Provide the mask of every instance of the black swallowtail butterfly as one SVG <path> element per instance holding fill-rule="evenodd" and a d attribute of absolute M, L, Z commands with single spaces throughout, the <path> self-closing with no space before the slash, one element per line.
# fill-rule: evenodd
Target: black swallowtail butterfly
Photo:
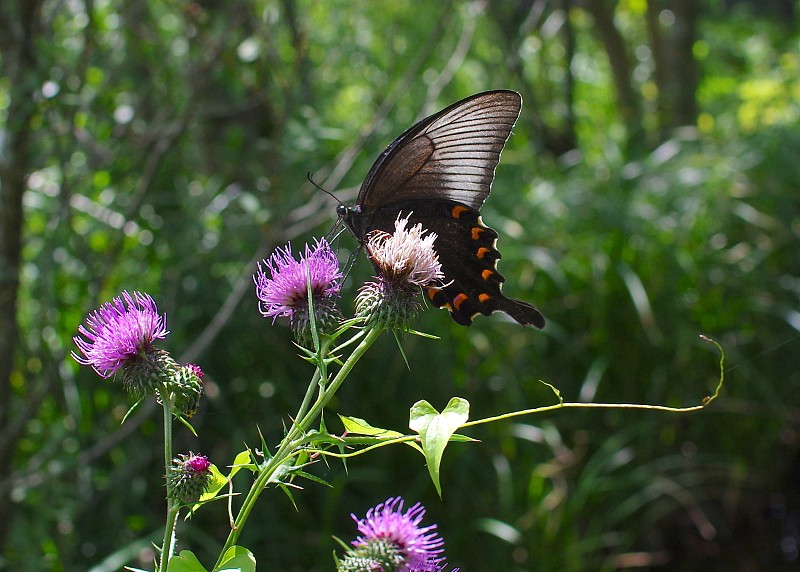
<path fill-rule="evenodd" d="M 477 314 L 489 315 L 496 311 L 504 312 L 521 324 L 544 328 L 545 319 L 533 305 L 508 298 L 501 291 L 504 279 L 495 268 L 501 255 L 496 248 L 498 233 L 482 223 L 479 210 L 489 194 L 500 155 L 521 110 L 521 96 L 512 90 L 495 90 L 472 95 L 420 121 L 404 132 L 387 147 L 373 165 L 360 189 L 355 207 L 340 205 L 336 211 L 350 230 L 362 244 L 373 229 L 392 233 L 398 213 L 411 213 L 409 225 L 418 223 L 439 235 L 434 244 L 445 278 L 445 286 L 426 289 L 427 298 L 437 307 L 446 308 L 457 323 L 468 326 Z"/>

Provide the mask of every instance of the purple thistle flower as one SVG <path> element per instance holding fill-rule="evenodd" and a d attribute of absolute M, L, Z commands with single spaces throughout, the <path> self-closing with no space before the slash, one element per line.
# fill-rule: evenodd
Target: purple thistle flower
<path fill-rule="evenodd" d="M 78 328 L 79 336 L 72 337 L 83 357 L 71 351 L 72 356 L 79 364 L 91 366 L 103 379 L 110 377 L 123 365 L 146 355 L 156 339 L 164 339 L 169 332 L 166 328 L 166 314 L 159 316 L 155 301 L 147 294 L 134 291 L 132 295 L 124 290 L 121 296 L 113 299 L 88 315 L 85 321 L 86 327 L 81 324 Z"/>
<path fill-rule="evenodd" d="M 439 571 L 443 569 L 444 560 L 442 556 L 444 540 L 435 532 L 436 523 L 425 527 L 420 526 L 426 510 L 420 503 L 416 503 L 404 513 L 402 512 L 404 502 L 401 497 L 390 497 L 385 503 L 381 503 L 368 511 L 365 519 L 360 519 L 351 514 L 361 535 L 352 543 L 355 548 L 366 547 L 372 544 L 391 544 L 402 554 L 403 562 L 397 569 L 398 572 L 410 572 L 415 570 L 421 572 Z"/>
<path fill-rule="evenodd" d="M 296 333 L 305 334 L 310 324 L 308 312 L 309 308 L 307 280 L 310 281 L 316 318 L 323 326 L 339 317 L 333 302 L 340 292 L 342 275 L 337 257 L 325 239 L 319 239 L 312 249 L 308 244 L 298 260 L 293 257 L 290 242 L 283 248 L 278 248 L 269 259 L 263 261 L 265 268 L 259 263 L 257 273 L 253 276 L 259 301 L 259 310 L 264 317 L 273 317 L 273 323 L 278 316 L 288 316 Z"/>
<path fill-rule="evenodd" d="M 211 464 L 207 457 L 202 455 L 197 455 L 191 452 L 190 453 L 188 458 L 186 461 L 186 468 L 196 473 L 206 473 L 210 467 Z"/>
<path fill-rule="evenodd" d="M 408 572 L 446 572 L 448 564 L 439 560 L 434 561 L 432 560 L 414 567 L 408 570 Z M 454 568 L 449 572 L 459 572 L 460 568 Z"/>

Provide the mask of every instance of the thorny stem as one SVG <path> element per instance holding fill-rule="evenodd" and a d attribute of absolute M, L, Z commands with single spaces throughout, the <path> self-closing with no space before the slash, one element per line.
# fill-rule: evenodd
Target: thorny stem
<path fill-rule="evenodd" d="M 178 503 L 173 498 L 170 481 L 168 473 L 172 460 L 173 434 L 172 429 L 173 397 L 162 382 L 159 389 L 159 394 L 162 402 L 164 431 L 164 459 L 165 475 L 167 486 L 167 510 L 164 537 L 161 549 L 161 557 L 158 572 L 166 572 L 169 561 L 173 554 L 175 535 L 175 527 L 179 511 Z"/>
<path fill-rule="evenodd" d="M 383 331 L 383 326 L 372 326 L 358 345 L 349 356 L 330 383 L 322 389 L 316 401 L 306 414 L 302 412 L 310 399 L 304 399 L 299 411 L 299 415 L 282 441 L 276 453 L 260 468 L 258 476 L 248 492 L 214 568 L 219 566 L 225 553 L 236 544 L 241 531 L 261 493 L 272 480 L 276 472 L 296 451 L 306 438 L 305 433 L 331 399 L 356 364 Z M 320 378 L 320 363 L 311 379 L 307 398 L 313 393 L 313 388 L 318 386 Z"/>

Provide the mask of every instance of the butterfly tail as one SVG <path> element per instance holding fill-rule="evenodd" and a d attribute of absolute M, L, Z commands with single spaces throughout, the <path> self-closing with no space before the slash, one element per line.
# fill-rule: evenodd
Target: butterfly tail
<path fill-rule="evenodd" d="M 540 329 L 544 328 L 545 324 L 545 320 L 543 316 L 533 305 L 520 301 L 503 297 L 498 305 L 498 310 L 505 313 L 522 325 L 532 325 Z"/>

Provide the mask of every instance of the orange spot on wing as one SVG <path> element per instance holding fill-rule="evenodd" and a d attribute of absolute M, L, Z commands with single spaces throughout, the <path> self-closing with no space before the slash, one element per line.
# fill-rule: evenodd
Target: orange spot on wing
<path fill-rule="evenodd" d="M 473 227 L 471 230 L 471 236 L 473 240 L 477 240 L 480 238 L 481 234 L 485 232 L 484 228 L 478 227 Z"/>
<path fill-rule="evenodd" d="M 464 206 L 458 205 L 459 206 L 454 206 L 451 211 L 451 216 L 454 218 L 460 218 L 463 213 L 469 210 L 468 208 Z"/>
<path fill-rule="evenodd" d="M 495 274 L 493 270 L 486 269 L 482 271 L 481 275 L 483 279 L 483 280 L 488 281 L 491 276 Z"/>
<path fill-rule="evenodd" d="M 459 310 L 461 305 L 466 301 L 468 300 L 468 296 L 464 293 L 460 293 L 454 298 L 453 302 L 453 306 L 454 306 L 456 310 Z"/>
<path fill-rule="evenodd" d="M 442 290 L 436 288 L 428 288 L 426 293 L 429 299 L 433 301 L 434 297 Z"/>
<path fill-rule="evenodd" d="M 482 293 L 480 294 L 479 294 L 478 298 L 481 303 L 484 303 L 490 299 L 492 297 L 488 294 L 486 293 Z"/>
<path fill-rule="evenodd" d="M 486 247 L 482 247 L 477 250 L 476 254 L 477 258 L 482 259 L 486 254 L 491 252 L 491 249 Z"/>

